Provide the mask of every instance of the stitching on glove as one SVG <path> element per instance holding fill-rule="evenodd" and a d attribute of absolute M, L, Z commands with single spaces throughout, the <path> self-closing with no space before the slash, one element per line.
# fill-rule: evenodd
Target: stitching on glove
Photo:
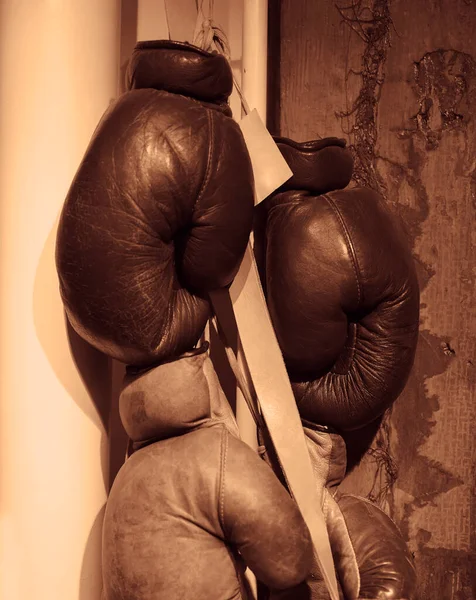
<path fill-rule="evenodd" d="M 372 507 L 377 509 L 381 512 L 385 514 L 386 516 L 393 524 L 399 532 L 401 536 L 402 534 L 400 527 L 394 519 L 384 510 L 379 506 L 370 500 L 368 498 L 349 493 L 341 494 L 341 498 L 348 497 L 352 497 L 364 502 Z M 395 599 L 398 600 L 406 600 L 404 599 Z"/>
<path fill-rule="evenodd" d="M 225 427 L 223 427 L 221 443 L 220 467 L 219 496 L 219 517 L 221 526 L 224 533 L 225 533 L 224 510 L 225 481 L 225 477 L 228 446 L 228 433 Z"/>
<path fill-rule="evenodd" d="M 208 148 L 207 165 L 205 175 L 200 189 L 196 197 L 193 207 L 192 212 L 192 216 L 195 211 L 197 204 L 201 199 L 206 188 L 210 180 L 211 172 L 211 164 L 212 156 L 215 150 L 214 145 L 214 113 L 210 110 L 206 111 L 207 116 L 207 120 L 209 128 L 209 141 Z"/>
<path fill-rule="evenodd" d="M 333 200 L 326 194 L 322 195 L 326 200 L 331 208 L 338 219 L 341 225 L 346 241 L 349 253 L 351 257 L 358 293 L 358 306 L 359 308 L 362 298 L 362 292 L 360 282 L 360 271 L 354 247 L 351 240 L 348 230 L 343 217 L 337 206 Z"/>

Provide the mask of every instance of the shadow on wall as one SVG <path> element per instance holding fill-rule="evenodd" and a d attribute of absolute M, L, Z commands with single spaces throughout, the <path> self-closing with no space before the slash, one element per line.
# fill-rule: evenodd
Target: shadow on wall
<path fill-rule="evenodd" d="M 88 418 L 95 423 L 102 433 L 98 455 L 101 465 L 104 487 L 108 491 L 117 472 L 124 461 L 127 439 L 118 415 L 118 395 L 124 369 L 79 337 L 66 320 L 63 307 L 58 290 L 58 282 L 55 264 L 56 223 L 48 236 L 37 266 L 33 297 L 33 315 L 37 337 L 50 364 L 58 379 L 70 397 Z M 81 573 L 80 600 L 90 600 L 95 597 L 93 591 L 101 588 L 101 546 L 103 507 L 97 516 L 92 526 L 84 553 Z M 65 356 L 65 348 L 69 348 L 69 356 Z"/>
<path fill-rule="evenodd" d="M 55 250 L 57 223 L 48 236 L 40 257 L 36 274 L 33 299 L 33 310 L 35 327 L 38 339 L 53 370 L 70 397 L 90 420 L 106 435 L 108 428 L 109 413 L 111 401 L 110 362 L 107 357 L 93 348 L 77 335 L 66 320 L 63 307 L 58 291 L 58 282 L 55 265 Z M 100 449 L 102 470 L 105 487 L 108 480 L 108 461 L 106 440 L 102 440 Z M 67 345 L 73 361 L 64 353 Z M 59 336 L 66 337 L 63 344 Z"/>
<path fill-rule="evenodd" d="M 33 296 L 33 316 L 37 337 L 53 371 L 71 399 L 102 433 L 98 451 L 98 460 L 100 461 L 104 488 L 108 493 L 116 475 L 124 461 L 127 444 L 127 438 L 118 415 L 118 397 L 125 368 L 100 352 L 83 340 L 72 328 L 66 318 L 58 289 L 58 281 L 55 263 L 55 253 L 57 221 L 49 234 L 39 260 L 36 273 Z M 84 551 L 79 586 L 79 600 L 93 600 L 102 588 L 101 558 L 102 550 L 102 526 L 105 509 L 104 505 L 94 519 Z M 122 0 L 120 59 L 120 94 L 125 90 L 125 74 L 130 56 L 136 42 L 137 20 L 137 0 Z"/>
<path fill-rule="evenodd" d="M 81 570 L 81 574 L 79 586 L 79 600 L 89 600 L 96 598 L 98 590 L 102 590 L 102 574 L 100 566 L 102 559 L 102 531 L 105 508 L 105 504 L 99 512 L 95 519 L 86 543 Z"/>

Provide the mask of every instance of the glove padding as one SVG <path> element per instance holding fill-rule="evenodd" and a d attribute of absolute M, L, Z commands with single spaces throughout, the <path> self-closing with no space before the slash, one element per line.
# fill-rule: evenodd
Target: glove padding
<path fill-rule="evenodd" d="M 232 84 L 231 68 L 223 56 L 177 42 L 148 42 L 138 44 L 132 57 L 130 75 L 131 90 L 120 97 L 106 113 L 96 130 L 69 191 L 59 224 L 56 259 L 61 293 L 69 320 L 78 334 L 104 353 L 128 364 L 151 365 L 190 350 L 198 342 L 210 313 L 207 291 L 228 285 L 236 274 L 250 234 L 254 201 L 251 163 L 240 129 L 231 118 L 227 100 Z"/>
<path fill-rule="evenodd" d="M 404 233 L 380 196 L 372 190 L 361 188 L 333 191 L 319 196 L 299 188 L 292 191 L 279 192 L 258 205 L 255 250 L 271 317 L 285 361 L 302 418 L 342 430 L 356 429 L 373 421 L 387 409 L 402 391 L 412 367 L 417 341 L 419 318 L 419 290 L 413 259 Z M 314 173 L 311 162 L 307 162 L 309 189 L 314 189 L 309 181 Z M 322 181 L 322 172 L 316 171 L 316 180 Z"/>
<path fill-rule="evenodd" d="M 140 374 L 128 374 L 120 399 L 120 413 L 126 430 L 138 448 L 125 463 L 114 482 L 105 512 L 103 554 L 103 575 L 106 600 L 134 597 L 149 600 L 160 598 L 193 598 L 197 600 L 218 600 L 248 598 L 243 573 L 246 565 L 271 588 L 285 588 L 303 581 L 311 571 L 313 551 L 309 532 L 295 504 L 267 465 L 244 443 L 238 439 L 235 421 L 207 354 L 201 353 L 170 362 Z"/>
<path fill-rule="evenodd" d="M 285 137 L 274 137 L 275 142 L 290 168 L 293 174 L 278 190 L 283 191 L 305 189 L 314 194 L 321 194 L 333 190 L 345 188 L 350 182 L 353 169 L 353 156 L 346 148 L 346 140 L 332 137 L 300 143 Z"/>

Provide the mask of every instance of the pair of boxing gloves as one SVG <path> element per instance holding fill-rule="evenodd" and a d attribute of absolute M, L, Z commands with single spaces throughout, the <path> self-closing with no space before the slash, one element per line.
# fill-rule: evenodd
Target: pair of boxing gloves
<path fill-rule="evenodd" d="M 244 570 L 248 565 L 275 597 L 326 599 L 326 592 L 314 565 L 311 538 L 298 509 L 277 476 L 279 470 L 267 452 L 267 464 L 239 439 L 236 424 L 212 366 L 206 344 L 198 344 L 211 313 L 208 292 L 230 285 L 238 269 L 254 224 L 255 250 L 269 309 L 306 430 L 313 463 L 329 474 L 346 453 L 329 451 L 340 438 L 335 432 L 362 427 L 377 418 L 401 392 L 412 364 L 418 326 L 418 289 L 412 259 L 402 232 L 378 195 L 367 189 L 343 189 L 351 179 L 352 159 L 341 140 L 331 139 L 304 144 L 276 140 L 294 175 L 280 190 L 254 209 L 252 166 L 239 128 L 231 117 L 228 100 L 232 87 L 231 69 L 223 56 L 177 42 L 144 42 L 137 45 L 130 64 L 130 90 L 108 109 L 96 130 L 68 194 L 58 228 L 57 263 L 62 299 L 73 328 L 96 348 L 129 365 L 120 398 L 120 415 L 135 448 L 114 482 L 105 514 L 103 556 L 105 600 L 176 598 L 217 599 L 249 597 Z M 317 482 L 327 489 L 324 509 L 340 583 L 346 598 L 412 598 L 414 568 L 397 529 L 385 514 L 364 500 L 334 493 L 341 476 Z"/>

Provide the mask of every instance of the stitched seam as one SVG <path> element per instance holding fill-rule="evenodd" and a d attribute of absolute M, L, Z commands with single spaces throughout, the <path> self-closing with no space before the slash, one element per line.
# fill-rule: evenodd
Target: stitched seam
<path fill-rule="evenodd" d="M 191 96 L 188 96 L 184 94 L 177 94 L 173 93 L 194 103 L 199 106 L 208 110 L 215 111 L 228 117 L 227 111 L 230 107 L 228 102 L 217 102 L 202 100 L 197 99 Z"/>
<path fill-rule="evenodd" d="M 332 450 L 333 446 L 332 437 L 331 439 L 329 435 L 330 444 L 331 442 L 331 447 L 330 452 L 327 452 L 326 463 L 326 467 L 325 482 L 326 487 L 329 483 L 330 465 L 332 457 Z"/>
<path fill-rule="evenodd" d="M 214 124 L 213 113 L 209 110 L 207 110 L 207 119 L 209 127 L 209 144 L 207 160 L 207 165 L 205 175 L 199 192 L 196 197 L 192 210 L 192 218 L 195 211 L 197 204 L 201 199 L 208 184 L 210 180 L 211 174 L 211 169 L 212 155 L 214 151 Z"/>
<path fill-rule="evenodd" d="M 225 474 L 227 458 L 228 446 L 228 439 L 227 430 L 223 428 L 221 443 L 220 454 L 220 463 L 219 486 L 219 516 L 221 527 L 225 535 L 224 507 L 225 483 Z"/>
<path fill-rule="evenodd" d="M 360 278 L 359 279 L 360 272 L 354 248 L 346 225 L 342 215 L 338 208 L 332 199 L 328 197 L 325 193 L 323 196 L 326 200 L 331 208 L 338 219 L 341 225 L 346 240 L 346 244 L 351 257 L 353 268 L 354 275 L 356 282 L 358 293 L 358 306 L 360 306 L 362 293 L 361 291 Z"/>
<path fill-rule="evenodd" d="M 329 508 L 329 498 L 330 494 L 327 488 L 328 487 L 324 487 L 323 493 L 322 510 L 324 517 L 325 520 L 327 520 L 329 516 L 327 513 Z"/>
<path fill-rule="evenodd" d="M 347 247 L 352 260 L 353 271 L 358 291 L 357 306 L 360 306 L 362 299 L 362 293 L 360 281 L 360 270 L 352 241 L 347 227 L 342 214 L 333 200 L 326 194 L 323 195 L 339 221 L 345 237 Z M 359 324 L 355 322 L 355 334 L 351 349 L 351 357 L 349 367 L 345 374 L 341 374 L 335 373 L 331 370 L 330 372 L 332 376 L 348 376 L 350 370 L 352 365 L 355 361 L 355 352 L 359 335 Z"/>

